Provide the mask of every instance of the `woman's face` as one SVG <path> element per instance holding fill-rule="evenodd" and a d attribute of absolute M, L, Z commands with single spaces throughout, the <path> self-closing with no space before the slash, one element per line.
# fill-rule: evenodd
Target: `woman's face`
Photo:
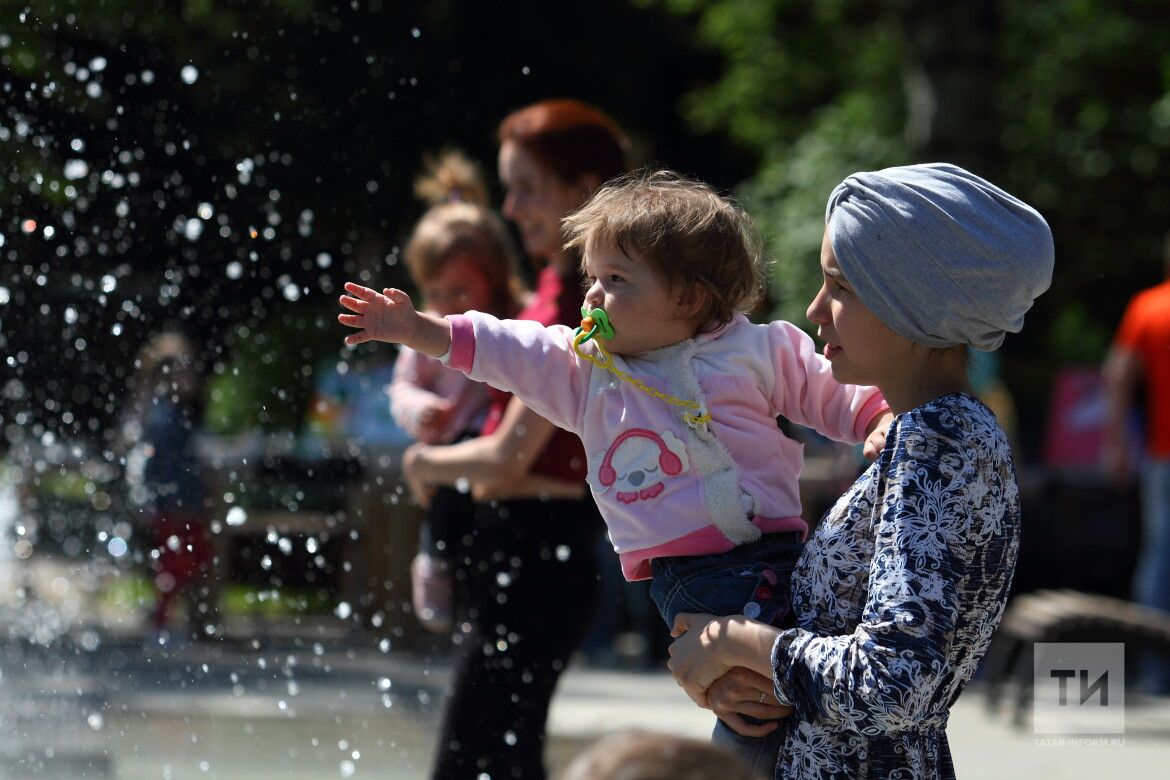
<path fill-rule="evenodd" d="M 886 387 L 894 387 L 900 383 L 900 373 L 913 363 L 915 343 L 888 328 L 858 297 L 849 283 L 835 257 L 826 231 L 821 248 L 821 267 L 824 278 L 822 287 L 806 311 L 808 319 L 818 326 L 818 337 L 826 342 L 823 353 L 830 362 L 833 376 L 838 382 Z"/>
<path fill-rule="evenodd" d="M 569 184 L 564 182 L 552 171 L 541 164 L 528 152 L 513 141 L 505 141 L 500 147 L 498 163 L 500 179 L 506 191 L 502 213 L 518 227 L 526 253 L 531 256 L 548 259 L 562 252 L 561 219 L 583 204 L 590 192 L 584 182 Z"/>

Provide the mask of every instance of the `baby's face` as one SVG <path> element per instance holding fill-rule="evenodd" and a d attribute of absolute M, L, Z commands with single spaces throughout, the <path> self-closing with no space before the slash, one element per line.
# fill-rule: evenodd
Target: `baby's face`
<path fill-rule="evenodd" d="M 629 257 L 616 247 L 590 246 L 585 253 L 584 268 L 589 286 L 585 295 L 585 304 L 589 309 L 600 308 L 605 310 L 614 329 L 615 336 L 604 344 L 614 354 L 637 355 L 677 343 L 695 336 L 696 324 L 680 292 L 671 289 L 648 264 L 639 259 Z"/>
<path fill-rule="evenodd" d="M 483 269 L 483 265 L 472 250 L 463 250 L 455 253 L 442 265 L 439 273 L 424 283 L 422 291 L 426 301 L 427 308 L 442 316 L 461 313 L 471 310 L 490 311 L 492 306 L 492 287 Z"/>

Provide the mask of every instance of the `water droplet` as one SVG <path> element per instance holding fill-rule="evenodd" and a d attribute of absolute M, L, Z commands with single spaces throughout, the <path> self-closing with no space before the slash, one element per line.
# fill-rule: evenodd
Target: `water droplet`
<path fill-rule="evenodd" d="M 180 75 L 183 82 L 189 85 L 195 83 L 199 76 L 199 71 L 195 66 L 188 64 L 181 69 Z M 144 73 L 144 81 L 146 80 Z"/>
<path fill-rule="evenodd" d="M 389 678 L 385 677 L 381 677 L 378 681 L 378 687 L 380 691 L 385 691 L 389 690 L 392 686 L 392 682 Z"/>
<path fill-rule="evenodd" d="M 191 218 L 186 220 L 183 230 L 184 236 L 190 241 L 195 241 L 200 237 L 203 230 L 203 225 L 202 221 L 196 218 Z"/>
<path fill-rule="evenodd" d="M 354 762 L 347 759 L 340 762 L 339 768 L 340 776 L 346 778 L 354 776 L 356 770 L 356 766 Z"/>
<path fill-rule="evenodd" d="M 64 176 L 66 180 L 75 181 L 86 177 L 89 172 L 89 166 L 85 161 L 77 159 L 71 159 L 66 161 L 64 168 Z"/>
<path fill-rule="evenodd" d="M 243 525 L 247 519 L 247 515 L 245 510 L 238 506 L 233 506 L 228 511 L 225 519 L 227 524 L 234 527 Z"/>
<path fill-rule="evenodd" d="M 342 601 L 337 606 L 334 611 L 336 616 L 341 619 L 348 619 L 352 614 L 352 607 L 348 602 Z"/>
<path fill-rule="evenodd" d="M 555 550 L 555 554 L 558 561 L 563 562 L 569 560 L 571 553 L 570 547 L 566 545 L 558 545 Z"/>
<path fill-rule="evenodd" d="M 88 715 L 86 721 L 88 725 L 92 730 L 97 731 L 101 729 L 104 724 L 104 720 L 101 714 L 96 712 Z"/>

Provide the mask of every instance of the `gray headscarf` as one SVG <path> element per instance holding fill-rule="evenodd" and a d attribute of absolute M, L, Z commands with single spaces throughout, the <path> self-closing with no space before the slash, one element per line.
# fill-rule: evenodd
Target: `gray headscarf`
<path fill-rule="evenodd" d="M 985 180 L 955 165 L 937 163 L 890 168 L 875 172 L 859 172 L 848 177 L 831 193 L 826 210 L 826 224 L 833 252 L 853 290 L 884 324 L 912 341 L 939 348 L 965 344 L 986 352 L 998 348 L 1007 332 L 1018 332 L 1035 298 L 1050 286 L 1055 251 L 1049 226 L 1036 210 Z"/>

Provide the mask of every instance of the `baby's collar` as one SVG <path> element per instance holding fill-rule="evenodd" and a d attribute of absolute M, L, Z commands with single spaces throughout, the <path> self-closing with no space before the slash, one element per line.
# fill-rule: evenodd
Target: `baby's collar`
<path fill-rule="evenodd" d="M 731 330 L 748 321 L 746 316 L 742 313 L 736 312 L 729 321 L 722 323 L 716 323 L 713 321 L 707 324 L 693 339 L 697 344 L 701 344 L 718 339 Z"/>

